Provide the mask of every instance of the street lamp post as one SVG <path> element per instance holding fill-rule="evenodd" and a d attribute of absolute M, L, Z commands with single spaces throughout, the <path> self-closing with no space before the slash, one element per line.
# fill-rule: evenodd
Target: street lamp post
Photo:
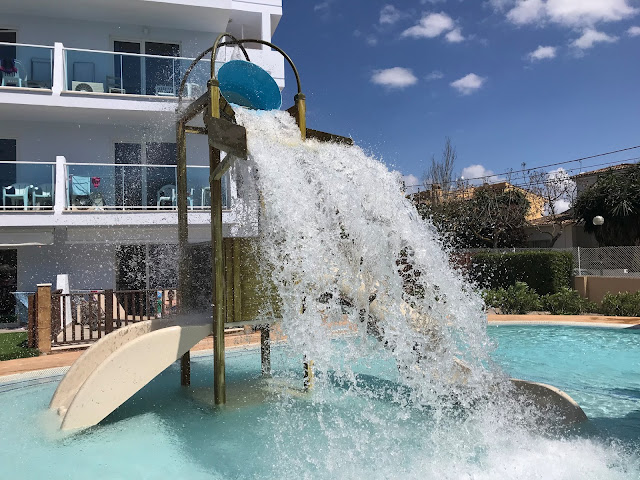
<path fill-rule="evenodd" d="M 604 223 L 604 217 L 603 217 L 599 215 L 593 218 L 592 222 L 594 226 L 601 227 Z M 599 244 L 598 250 L 598 254 L 600 266 L 600 276 L 603 276 L 603 263 L 601 253 L 600 246 Z"/>

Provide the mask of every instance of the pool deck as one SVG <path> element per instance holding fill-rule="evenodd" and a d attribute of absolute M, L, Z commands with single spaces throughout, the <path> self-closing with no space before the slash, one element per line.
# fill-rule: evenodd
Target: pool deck
<path fill-rule="evenodd" d="M 504 315 L 488 314 L 488 325 L 552 325 L 575 326 L 609 328 L 640 328 L 640 317 L 624 317 L 612 316 L 590 315 Z"/>
<path fill-rule="evenodd" d="M 592 327 L 609 328 L 640 328 L 640 317 L 623 317 L 576 315 L 499 315 L 489 314 L 488 319 L 488 325 L 558 325 Z M 65 351 L 37 357 L 0 361 L 0 376 L 12 375 L 31 371 L 70 366 L 85 350 L 76 350 L 74 351 Z M 231 348 L 260 344 L 260 332 L 229 335 L 225 336 L 225 348 Z M 212 350 L 213 346 L 213 337 L 207 337 L 195 346 L 192 351 Z"/>

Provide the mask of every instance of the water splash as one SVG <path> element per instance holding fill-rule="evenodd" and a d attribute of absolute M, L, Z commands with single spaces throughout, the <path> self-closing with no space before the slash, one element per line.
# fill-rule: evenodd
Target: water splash
<path fill-rule="evenodd" d="M 402 191 L 400 177 L 357 147 L 308 140 L 302 143 L 295 121 L 285 112 L 254 112 L 238 109 L 237 120 L 247 128 L 251 189 L 256 187 L 260 195 L 259 255 L 265 283 L 275 285 L 280 301 L 277 308 L 290 357 L 312 359 L 318 377 L 312 394 L 302 402 L 285 388 L 271 409 L 275 444 L 280 446 L 277 474 L 282 478 L 318 478 L 335 475 L 345 478 L 539 478 L 531 473 L 545 461 L 543 478 L 572 478 L 586 467 L 614 479 L 623 458 L 618 452 L 583 439 L 572 441 L 539 423 L 542 416 L 533 407 L 515 402 L 507 395 L 510 385 L 505 374 L 489 359 L 493 346 L 487 335 L 483 301 L 459 272 L 450 267 L 449 253 L 432 225 L 421 219 Z M 392 366 L 381 380 L 378 367 L 373 381 L 361 382 L 369 370 L 386 359 Z M 292 453 L 287 435 L 300 434 L 299 448 Z M 291 380 L 300 379 L 301 370 L 288 372 Z M 512 469 L 504 469 L 501 462 L 511 462 L 518 457 Z"/>

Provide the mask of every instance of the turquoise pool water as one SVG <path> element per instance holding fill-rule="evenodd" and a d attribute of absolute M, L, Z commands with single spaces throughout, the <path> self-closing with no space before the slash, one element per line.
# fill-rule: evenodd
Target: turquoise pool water
<path fill-rule="evenodd" d="M 493 357 L 513 377 L 551 384 L 565 390 L 581 406 L 600 435 L 607 435 L 627 441 L 638 442 L 640 438 L 640 330 L 545 326 L 493 326 L 488 328 L 492 337 L 499 345 Z"/>
<path fill-rule="evenodd" d="M 59 433 L 46 407 L 60 377 L 12 380 L 0 384 L 0 479 L 39 479 L 43 478 L 98 479 L 326 478 L 549 479 L 637 479 L 639 475 L 638 450 L 640 443 L 640 332 L 559 327 L 500 327 L 489 327 L 491 337 L 500 343 L 493 358 L 512 376 L 550 383 L 570 393 L 583 407 L 591 422 L 580 430 L 558 436 L 500 424 L 490 411 L 446 414 L 407 407 L 392 386 L 394 368 L 385 362 L 361 367 L 369 376 L 377 371 L 384 380 L 363 376 L 374 394 L 368 396 L 336 382 L 331 391 L 315 399 L 300 392 L 300 365 L 279 351 L 274 351 L 275 378 L 267 383 L 259 378 L 260 366 L 257 350 L 230 351 L 227 361 L 229 407 L 217 411 L 197 399 L 213 395 L 206 387 L 212 383 L 211 355 L 193 358 L 193 388 L 188 391 L 179 387 L 179 368 L 175 364 L 98 426 L 73 435 Z"/>

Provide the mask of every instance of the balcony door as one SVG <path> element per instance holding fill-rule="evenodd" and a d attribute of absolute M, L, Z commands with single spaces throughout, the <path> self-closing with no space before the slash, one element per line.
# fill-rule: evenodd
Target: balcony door
<path fill-rule="evenodd" d="M 142 207 L 143 189 L 142 148 L 141 144 L 137 143 L 115 143 L 115 162 L 117 165 L 115 168 L 115 200 L 117 206 L 128 207 Z"/>
<path fill-rule="evenodd" d="M 0 165 L 0 187 L 6 187 L 16 182 L 16 166 L 14 162 L 16 161 L 16 139 L 0 139 Z"/>
<path fill-rule="evenodd" d="M 159 191 L 162 187 L 170 185 L 177 189 L 176 180 L 176 169 L 163 167 L 165 165 L 176 165 L 177 153 L 176 143 L 164 143 L 152 142 L 146 144 L 146 163 L 148 166 L 146 174 L 146 186 L 147 200 L 146 205 L 151 206 L 157 205 Z"/>
<path fill-rule="evenodd" d="M 175 94 L 179 80 L 179 65 L 171 59 L 165 59 L 153 57 L 145 57 L 126 55 L 115 55 L 114 60 L 114 68 L 115 76 L 122 78 L 123 87 L 127 94 L 136 94 L 170 96 Z M 124 41 L 115 40 L 113 48 L 114 52 L 173 57 L 179 56 L 180 45 L 171 43 Z"/>
<path fill-rule="evenodd" d="M 15 46 L 5 45 L 0 45 L 0 61 L 9 60 L 15 60 L 17 55 Z M 15 44 L 17 41 L 17 35 L 16 31 L 7 29 L 0 29 L 0 42 L 5 43 L 11 43 Z"/>

